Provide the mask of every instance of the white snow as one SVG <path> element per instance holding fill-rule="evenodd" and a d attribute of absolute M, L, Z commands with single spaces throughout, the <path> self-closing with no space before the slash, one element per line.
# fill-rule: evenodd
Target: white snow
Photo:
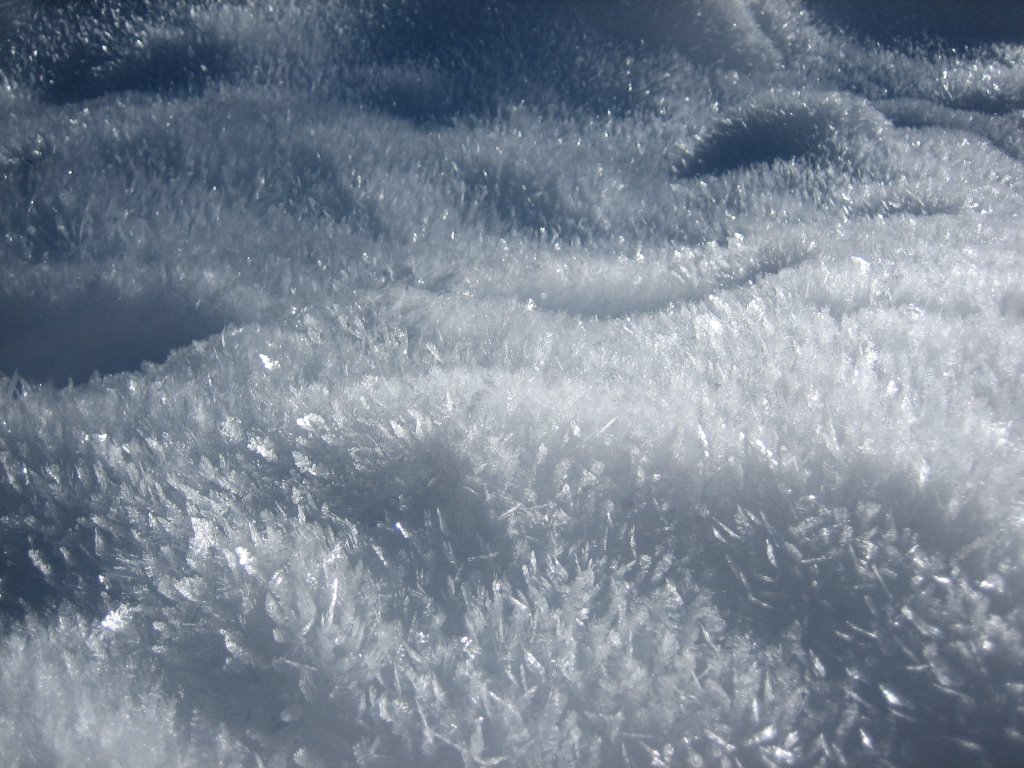
<path fill-rule="evenodd" d="M 1012 6 L 895 0 L 875 9 L 830 0 L 296 1 L 104 0 L 93 4 L 0 2 L 0 751 L 8 765 L 500 766 L 1014 765 L 1024 745 L 1024 206 L 1024 18 Z"/>

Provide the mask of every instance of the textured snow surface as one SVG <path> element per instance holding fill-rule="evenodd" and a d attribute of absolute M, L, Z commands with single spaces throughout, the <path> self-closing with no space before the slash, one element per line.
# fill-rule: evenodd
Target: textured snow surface
<path fill-rule="evenodd" d="M 475 1 L 411 0 L 0 3 L 0 756 L 10 766 L 1019 766 L 1024 744 L 1024 17 L 1015 3 L 893 0 L 880 6 L 827 0 Z"/>

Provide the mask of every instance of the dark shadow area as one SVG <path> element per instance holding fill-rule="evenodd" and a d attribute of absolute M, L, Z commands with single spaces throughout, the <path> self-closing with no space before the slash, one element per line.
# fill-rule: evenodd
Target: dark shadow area
<path fill-rule="evenodd" d="M 163 363 L 171 351 L 223 329 L 227 322 L 223 314 L 213 309 L 201 308 L 180 297 L 164 294 L 146 294 L 125 298 L 106 288 L 95 288 L 58 302 L 47 299 L 13 297 L 4 299 L 0 305 L 0 370 L 9 375 L 17 373 L 29 381 L 82 384 L 94 373 L 105 375 L 139 369 L 144 362 Z"/>
<path fill-rule="evenodd" d="M 209 81 L 226 78 L 231 71 L 228 47 L 185 33 L 174 39 L 151 41 L 142 50 L 104 51 L 93 46 L 80 45 L 71 50 L 66 57 L 48 66 L 41 94 L 43 101 L 55 104 L 65 104 L 88 100 L 119 92 L 132 92 L 168 95 L 200 94 Z"/>
<path fill-rule="evenodd" d="M 895 2 L 852 3 L 841 0 L 806 0 L 806 6 L 822 21 L 858 36 L 888 45 L 903 42 L 930 43 L 945 47 L 970 47 L 996 43 L 1024 43 L 1024 4 L 999 0 L 899 0 Z"/>
<path fill-rule="evenodd" d="M 494 116 L 503 106 L 520 102 L 549 105 L 553 103 L 598 114 L 624 114 L 653 106 L 654 99 L 641 88 L 629 88 L 634 77 L 623 64 L 628 54 L 641 52 L 637 40 L 626 46 L 600 29 L 575 3 L 554 4 L 543 0 L 466 2 L 424 1 L 382 5 L 365 16 L 355 37 L 362 41 L 356 60 L 371 61 L 378 69 L 364 82 L 349 87 L 357 99 L 394 115 L 422 125 L 446 125 L 458 119 Z"/>
<path fill-rule="evenodd" d="M 358 170 L 341 162 L 332 153 L 325 151 L 311 143 L 282 141 L 280 137 L 255 125 L 248 134 L 239 136 L 234 145 L 234 153 L 225 154 L 223 164 L 211 163 L 206 170 L 203 182 L 208 190 L 224 190 L 237 199 L 243 200 L 251 210 L 263 212 L 278 208 L 297 218 L 320 219 L 345 223 L 354 231 L 376 239 L 382 237 L 388 229 L 378 201 L 359 190 Z M 260 157 L 261 163 L 238 162 L 237 156 L 245 158 Z"/>
<path fill-rule="evenodd" d="M 375 6 L 363 19 L 355 38 L 362 41 L 360 58 L 387 67 L 424 68 L 431 73 L 430 98 L 394 99 L 402 84 L 385 83 L 379 94 L 380 108 L 419 122 L 436 123 L 469 116 L 487 116 L 507 103 L 554 104 L 595 114 L 623 115 L 657 110 L 660 75 L 671 67 L 655 63 L 684 59 L 703 66 L 719 66 L 754 72 L 774 65 L 775 55 L 752 15 L 741 3 L 683 2 L 660 0 L 638 3 L 627 0 L 462 0 L 407 0 Z M 362 100 L 374 103 L 372 92 Z"/>
<path fill-rule="evenodd" d="M 391 115 L 422 126 L 448 127 L 456 116 L 481 112 L 493 112 L 496 106 L 485 96 L 475 96 L 469 92 L 468 84 L 446 72 L 428 68 L 414 66 L 410 67 L 390 67 L 373 70 L 367 77 L 367 82 L 356 84 L 350 97 L 357 102 Z"/>
<path fill-rule="evenodd" d="M 25 0 L 0 0 L 0 43 L 5 43 L 15 35 L 18 26 L 27 15 L 31 8 L 30 3 Z"/>
<path fill-rule="evenodd" d="M 564 180 L 546 169 L 536 170 L 523 163 L 494 161 L 473 158 L 459 171 L 460 181 L 457 191 L 467 215 L 480 217 L 501 231 L 526 232 L 541 238 L 554 238 L 578 242 L 585 242 L 605 233 L 602 223 L 582 204 L 573 202 Z"/>
<path fill-rule="evenodd" d="M 1019 101 L 1018 107 L 1024 106 L 1019 95 L 1015 98 L 1011 93 L 1001 97 L 998 92 L 986 99 L 989 109 L 978 109 L 983 114 L 977 114 L 969 108 L 958 108 L 951 99 L 941 106 L 922 99 L 899 99 L 875 101 L 874 106 L 897 127 L 917 129 L 935 127 L 971 133 L 981 137 L 1012 158 L 1019 160 L 1024 159 L 1024 122 L 1015 116 L 1012 109 L 1003 109 L 995 102 L 1000 96 L 1007 105 Z M 960 100 L 970 102 L 969 98 Z"/>
<path fill-rule="evenodd" d="M 756 110 L 722 121 L 701 137 L 692 148 L 675 163 L 674 170 L 679 178 L 688 178 L 710 174 L 719 174 L 756 164 L 810 158 L 827 152 L 836 129 L 827 110 L 798 105 L 793 107 Z"/>
<path fill-rule="evenodd" d="M 0 7 L 0 40 L 9 40 L 9 45 L 0 46 L 0 67 L 35 90 L 44 103 L 68 104 L 123 92 L 155 93 L 176 95 L 198 93 L 212 80 L 225 79 L 234 69 L 229 45 L 203 35 L 189 18 L 187 5 L 173 1 L 133 2 L 118 0 L 103 2 L 59 2 L 52 0 L 32 3 L 7 1 L 8 8 Z"/>
<path fill-rule="evenodd" d="M 9 620 L 20 621 L 28 615 L 52 616 L 62 604 L 72 604 L 87 616 L 94 616 L 99 608 L 102 590 L 99 561 L 94 549 L 94 533 L 90 526 L 80 519 L 80 514 L 33 495 L 24 498 L 7 486 L 0 485 L 0 502 L 3 512 L 0 522 L 0 625 Z"/>

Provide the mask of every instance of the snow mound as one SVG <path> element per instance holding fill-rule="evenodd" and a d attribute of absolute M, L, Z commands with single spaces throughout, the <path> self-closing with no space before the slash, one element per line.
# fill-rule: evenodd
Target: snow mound
<path fill-rule="evenodd" d="M 685 0 L 569 2 L 103 0 L 95 3 L 0 3 L 0 752 L 11 766 L 685 766 L 1016 765 L 1024 740 L 1024 329 L 1023 47 L 1012 8 L 902 0 L 871 11 L 825 0 Z"/>

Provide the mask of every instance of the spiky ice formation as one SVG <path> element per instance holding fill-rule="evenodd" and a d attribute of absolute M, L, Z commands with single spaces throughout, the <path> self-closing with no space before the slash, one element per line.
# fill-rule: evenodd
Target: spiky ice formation
<path fill-rule="evenodd" d="M 958 4 L 890 3 L 880 16 L 823 0 L 707 0 L 650 2 L 118 2 L 3 4 L 0 64 L 0 463 L 0 752 L 11 765 L 504 766 L 1013 765 L 1024 743 L 1023 530 L 1024 299 L 1021 170 L 1024 51 L 1019 15 L 983 2 L 969 18 Z"/>

